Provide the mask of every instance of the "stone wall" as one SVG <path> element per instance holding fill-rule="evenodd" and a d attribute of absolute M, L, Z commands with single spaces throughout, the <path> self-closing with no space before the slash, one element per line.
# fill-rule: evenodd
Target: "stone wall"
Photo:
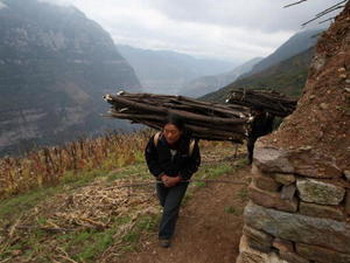
<path fill-rule="evenodd" d="M 236 263 L 350 263 L 350 110 L 350 1 L 347 1 L 343 10 L 319 40 L 316 46 L 316 52 L 310 67 L 308 79 L 297 107 L 293 114 L 285 118 L 279 129 L 270 135 L 259 139 L 255 149 L 252 171 L 253 179 L 249 187 L 250 201 L 244 212 L 245 224 L 240 246 L 240 254 Z"/>
<path fill-rule="evenodd" d="M 252 169 L 253 179 L 249 187 L 249 196 L 251 200 L 244 212 L 245 224 L 240 246 L 240 254 L 236 263 L 279 263 L 350 263 L 350 171 L 340 171 L 334 163 L 315 162 L 323 156 L 308 155 L 310 149 L 304 148 L 288 151 L 266 146 L 260 143 L 257 147 L 254 154 L 254 161 Z"/>

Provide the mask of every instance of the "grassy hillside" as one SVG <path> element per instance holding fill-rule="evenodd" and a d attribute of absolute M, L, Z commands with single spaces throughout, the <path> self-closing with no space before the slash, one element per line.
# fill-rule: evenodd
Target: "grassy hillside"
<path fill-rule="evenodd" d="M 2 196 L 0 203 L 0 262 L 82 262 L 110 262 L 121 257 L 126 253 L 137 249 L 140 239 L 155 234 L 160 212 L 154 193 L 154 182 L 144 162 L 143 151 L 150 132 L 127 135 L 112 135 L 94 140 L 76 142 L 61 148 L 47 148 L 22 159 L 1 159 L 0 182 L 7 182 L 7 194 Z M 231 157 L 234 150 L 230 143 L 202 141 L 200 146 L 202 154 L 202 164 L 199 172 L 195 175 L 195 179 L 213 179 L 225 174 L 233 174 L 236 169 L 245 164 L 244 160 L 239 160 L 233 163 Z M 189 200 L 195 191 L 205 186 L 204 183 L 192 183 L 184 201 Z M 245 197 L 247 192 L 243 191 L 236 194 Z M 227 213 L 235 212 L 234 208 L 228 207 Z M 128 186 L 138 184 L 137 188 Z"/>
<path fill-rule="evenodd" d="M 312 29 L 299 32 L 294 35 L 283 44 L 279 47 L 271 54 L 263 60 L 255 65 L 252 70 L 252 74 L 258 73 L 271 67 L 281 62 L 299 54 L 306 51 L 311 48 L 315 46 L 319 37 L 325 29 L 318 28 L 320 29 Z"/>
<path fill-rule="evenodd" d="M 265 70 L 248 77 L 240 79 L 229 85 L 215 92 L 206 95 L 201 98 L 205 100 L 224 103 L 228 95 L 233 88 L 258 89 L 273 89 L 275 90 L 291 96 L 298 97 L 301 93 L 306 81 L 311 60 L 313 55 L 314 49 L 312 48 L 293 57 L 275 65 Z"/>

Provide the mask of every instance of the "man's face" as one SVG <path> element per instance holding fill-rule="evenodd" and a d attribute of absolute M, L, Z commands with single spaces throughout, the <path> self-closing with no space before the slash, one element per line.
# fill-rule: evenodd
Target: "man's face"
<path fill-rule="evenodd" d="M 178 129 L 175 125 L 171 124 L 166 124 L 163 129 L 163 133 L 165 137 L 167 142 L 170 144 L 175 144 L 180 138 L 182 134 L 182 131 Z"/>

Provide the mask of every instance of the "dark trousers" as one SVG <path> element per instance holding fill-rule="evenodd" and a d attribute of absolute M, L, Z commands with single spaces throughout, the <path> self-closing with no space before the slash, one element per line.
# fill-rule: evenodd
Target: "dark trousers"
<path fill-rule="evenodd" d="M 157 183 L 156 190 L 157 188 L 157 193 L 160 203 L 163 208 L 163 213 L 160 224 L 159 231 L 159 239 L 170 239 L 173 235 L 180 208 L 180 205 L 188 186 L 188 182 L 184 183 L 185 182 L 180 182 L 179 184 L 173 187 L 169 188 L 165 187 L 163 183 Z"/>
<path fill-rule="evenodd" d="M 248 159 L 248 163 L 251 164 L 253 160 L 253 156 L 254 148 L 255 143 L 258 138 L 256 137 L 248 137 L 247 144 Z"/>

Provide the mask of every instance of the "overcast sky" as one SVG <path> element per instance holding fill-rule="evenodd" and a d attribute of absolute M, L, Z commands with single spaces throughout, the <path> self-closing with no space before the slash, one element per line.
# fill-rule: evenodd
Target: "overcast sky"
<path fill-rule="evenodd" d="M 309 0 L 302 4 L 288 8 L 283 8 L 284 5 L 295 2 L 297 0 L 98 0 L 41 0 L 49 2 L 74 5 L 89 17 L 97 22 L 111 34 L 116 44 L 125 44 L 146 49 L 155 49 L 172 50 L 197 56 L 216 58 L 234 61 L 240 63 L 255 57 L 268 55 L 295 33 L 301 29 L 301 24 L 326 8 L 340 1 L 338 0 Z M 318 24 L 313 22 L 312 27 Z M 331 16 L 337 14 L 332 12 Z"/>

